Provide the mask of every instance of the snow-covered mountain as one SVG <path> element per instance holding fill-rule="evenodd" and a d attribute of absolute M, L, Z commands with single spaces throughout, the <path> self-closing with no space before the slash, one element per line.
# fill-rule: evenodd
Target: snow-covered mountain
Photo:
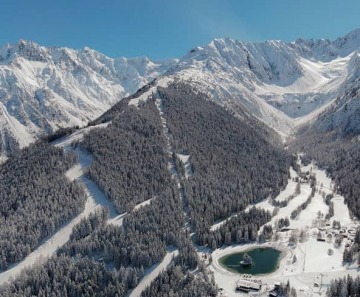
<path fill-rule="evenodd" d="M 41 134 L 48 133 L 62 127 L 85 124 L 88 120 L 93 119 L 105 111 L 122 98 L 137 91 L 138 89 L 164 72 L 175 60 L 154 62 L 145 57 L 134 58 L 130 59 L 124 58 L 112 59 L 91 49 L 75 50 L 67 48 L 45 47 L 32 42 L 21 40 L 17 43 L 12 45 L 7 45 L 0 49 L 0 131 L 1 135 L 0 152 L 9 149 L 18 143 L 21 147 L 27 145 Z"/>
<path fill-rule="evenodd" d="M 325 129 L 331 121 L 333 126 L 349 117 L 333 111 L 339 109 L 341 104 L 350 100 L 360 76 L 359 56 L 360 44 L 360 28 L 333 41 L 323 39 L 315 40 L 298 39 L 289 43 L 271 40 L 259 43 L 241 42 L 226 38 L 213 40 L 208 45 L 194 48 L 180 59 L 154 62 L 144 57 L 129 59 L 124 58 L 112 59 L 91 49 L 75 50 L 67 48 L 47 48 L 32 42 L 20 41 L 16 44 L 3 47 L 0 52 L 0 126 L 2 150 L 12 148 L 17 142 L 23 147 L 42 134 L 51 132 L 60 127 L 85 124 L 89 120 L 97 117 L 122 98 L 133 93 L 153 79 L 162 75 L 188 83 L 220 104 L 236 112 L 240 110 L 239 116 L 245 112 L 258 118 L 284 135 L 288 134 L 293 128 L 310 121 L 314 121 L 319 114 L 324 115 L 332 110 L 330 118 L 317 123 Z M 348 110 L 357 110 L 357 103 L 353 101 L 346 105 Z"/>
<path fill-rule="evenodd" d="M 206 46 L 194 48 L 186 55 L 180 61 L 173 69 L 174 76 L 197 85 L 200 90 L 207 93 L 222 104 L 231 108 L 238 106 L 244 107 L 251 114 L 255 115 L 266 123 L 284 134 L 288 133 L 289 129 L 310 119 L 325 109 L 330 103 L 343 94 L 347 87 L 349 80 L 359 76 L 358 64 L 353 61 L 357 59 L 360 48 L 360 28 L 334 41 L 322 39 L 318 40 L 307 40 L 299 39 L 293 42 L 287 43 L 280 41 L 268 41 L 260 43 L 253 43 L 236 41 L 228 38 L 222 39 L 216 39 Z"/>
<path fill-rule="evenodd" d="M 348 75 L 342 89 L 339 93 L 339 96 L 328 106 L 323 111 L 323 112 L 310 123 L 309 128 L 314 128 L 318 131 L 325 132 L 335 131 L 340 136 L 347 136 L 358 135 L 360 132 L 360 52 L 356 52 L 352 56 L 351 60 L 349 62 Z"/>

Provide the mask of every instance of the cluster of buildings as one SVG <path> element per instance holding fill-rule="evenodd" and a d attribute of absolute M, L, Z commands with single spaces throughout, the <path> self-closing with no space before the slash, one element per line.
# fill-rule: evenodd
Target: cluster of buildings
<path fill-rule="evenodd" d="M 345 246 L 345 247 L 349 247 L 353 245 L 355 239 L 356 231 L 356 225 L 352 224 L 348 226 L 344 226 L 340 228 L 334 228 L 329 226 L 331 225 L 327 223 L 325 227 L 319 227 L 318 229 L 317 240 L 320 241 L 328 241 L 337 240 L 341 242 L 346 239 Z"/>

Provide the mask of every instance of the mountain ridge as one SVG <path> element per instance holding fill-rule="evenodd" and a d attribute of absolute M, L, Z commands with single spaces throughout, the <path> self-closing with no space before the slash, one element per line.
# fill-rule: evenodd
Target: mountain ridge
<path fill-rule="evenodd" d="M 18 147 L 24 147 L 42 135 L 54 132 L 58 128 L 78 125 L 82 126 L 100 115 L 121 99 L 136 92 L 140 88 L 159 76 L 167 76 L 192 84 L 222 106 L 235 111 L 241 109 L 251 116 L 255 116 L 269 126 L 285 136 L 304 122 L 311 121 L 327 106 L 343 95 L 350 82 L 356 80 L 360 74 L 358 59 L 358 52 L 360 48 L 360 28 L 332 41 L 325 39 L 300 39 L 290 42 L 271 40 L 256 43 L 238 41 L 228 38 L 214 39 L 208 45 L 195 47 L 179 59 L 172 59 L 155 62 L 146 57 L 128 58 L 121 57 L 114 59 L 87 47 L 81 50 L 76 50 L 64 47 L 45 47 L 31 41 L 20 40 L 16 43 L 3 46 L 0 50 L 0 114 L 1 152 L 10 152 Z"/>

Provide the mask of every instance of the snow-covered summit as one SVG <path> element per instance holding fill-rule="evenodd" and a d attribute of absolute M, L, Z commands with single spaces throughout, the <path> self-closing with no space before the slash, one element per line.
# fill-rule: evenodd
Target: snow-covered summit
<path fill-rule="evenodd" d="M 356 57 L 355 53 L 360 49 L 360 28 L 333 41 L 324 39 L 310 40 L 299 39 L 293 42 L 285 42 L 274 40 L 253 43 L 233 40 L 229 38 L 215 39 L 205 46 L 200 46 L 192 49 L 172 68 L 172 72 L 179 78 L 193 84 L 223 105 L 233 109 L 243 108 L 279 131 L 285 134 L 295 125 L 300 122 L 302 117 L 307 120 L 320 111 L 343 93 L 351 73 L 354 73 L 353 78 L 359 76 L 354 67 Z"/>
<path fill-rule="evenodd" d="M 316 39 L 318 40 L 311 39 L 305 40 L 300 38 L 293 42 L 289 44 L 305 58 L 326 62 L 328 62 L 336 58 L 341 57 L 345 57 L 349 55 L 360 48 L 360 28 L 349 33 L 344 36 L 332 41 L 327 39 Z"/>
<path fill-rule="evenodd" d="M 9 145 L 18 142 L 22 147 L 28 144 L 41 134 L 48 133 L 60 127 L 85 124 L 88 120 L 93 119 L 105 111 L 122 98 L 137 91 L 141 87 L 165 72 L 177 60 L 170 60 L 160 63 L 144 57 L 132 58 L 121 58 L 113 59 L 87 47 L 82 50 L 76 50 L 68 48 L 48 47 L 41 46 L 31 41 L 21 40 L 14 44 L 7 44 L 0 49 L 0 132 L 2 136 L 0 143 L 0 151 L 9 150 Z"/>

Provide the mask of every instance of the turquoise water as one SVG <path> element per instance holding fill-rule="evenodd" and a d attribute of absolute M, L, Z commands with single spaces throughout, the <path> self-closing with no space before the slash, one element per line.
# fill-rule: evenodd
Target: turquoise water
<path fill-rule="evenodd" d="M 277 249 L 265 247 L 266 248 L 257 248 L 238 253 L 230 254 L 223 257 L 219 260 L 220 264 L 228 270 L 238 273 L 243 274 L 251 274 L 255 275 L 260 274 L 265 274 L 273 272 L 278 268 L 279 261 L 281 256 L 281 251 L 277 250 Z M 253 260 L 253 264 L 250 266 L 244 266 L 240 265 L 240 262 L 243 258 L 244 253 L 247 253 Z"/>

